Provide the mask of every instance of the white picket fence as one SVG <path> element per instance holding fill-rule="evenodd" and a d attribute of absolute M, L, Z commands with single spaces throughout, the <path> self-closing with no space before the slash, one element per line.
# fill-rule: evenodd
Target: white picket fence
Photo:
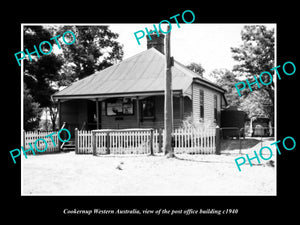
<path fill-rule="evenodd" d="M 122 130 L 105 130 L 81 131 L 77 130 L 75 135 L 76 151 L 77 154 L 128 154 L 150 154 L 152 148 L 154 153 L 157 153 L 162 151 L 164 131 L 148 129 L 124 129 Z M 195 129 L 175 129 L 173 133 L 173 146 L 176 154 L 184 153 L 195 154 L 212 154 L 216 152 L 216 129 L 213 127 L 205 127 L 207 128 Z"/>
<path fill-rule="evenodd" d="M 26 131 L 28 132 L 24 132 L 24 136 L 23 145 L 24 150 L 30 149 L 30 147 L 29 143 L 31 143 L 31 145 L 33 148 L 35 152 L 35 154 L 48 153 L 57 152 L 59 151 L 58 142 L 59 141 L 57 135 L 57 133 L 55 133 L 52 137 L 55 143 L 55 146 L 53 143 L 50 136 L 46 137 L 44 137 L 54 132 L 52 131 L 48 131 L 50 132 L 44 131 Z M 41 138 L 44 139 L 47 141 L 47 148 L 46 150 L 42 152 L 37 151 L 35 148 L 35 144 L 36 142 L 36 147 L 41 151 L 46 147 L 44 141 L 40 140 L 37 143 L 36 140 Z M 28 154 L 33 154 L 32 151 L 29 151 L 25 153 Z"/>
<path fill-rule="evenodd" d="M 77 154 L 92 154 L 92 131 L 84 130 L 80 130 L 82 131 L 78 131 L 78 134 L 75 133 L 75 139 L 78 139 L 76 140 L 75 141 L 75 146 L 76 150 L 75 150 Z"/>
<path fill-rule="evenodd" d="M 216 129 L 212 127 L 207 127 L 209 128 L 191 129 L 175 129 L 173 134 L 174 136 L 174 140 L 175 144 L 174 149 L 175 154 L 185 153 L 194 154 L 211 154 L 215 153 L 216 149 Z"/>
<path fill-rule="evenodd" d="M 150 153 L 151 143 L 150 139 L 151 137 L 151 129 L 123 129 L 121 130 L 107 130 L 79 131 L 79 129 L 74 137 L 78 139 L 75 142 L 77 146 L 76 151 L 77 154 L 121 154 L 145 154 Z"/>

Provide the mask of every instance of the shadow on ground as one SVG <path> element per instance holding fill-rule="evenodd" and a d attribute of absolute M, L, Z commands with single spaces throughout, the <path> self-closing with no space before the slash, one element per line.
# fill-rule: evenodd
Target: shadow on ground
<path fill-rule="evenodd" d="M 232 164 L 235 162 L 231 161 L 233 162 L 229 161 L 226 161 L 222 160 L 224 161 L 209 159 L 211 160 L 205 160 L 197 158 L 185 158 L 179 155 L 175 155 L 177 156 L 173 158 L 175 159 L 185 161 L 195 162 L 200 163 L 213 163 L 228 164 Z"/>
<path fill-rule="evenodd" d="M 221 152 L 225 150 L 237 150 L 241 148 L 242 150 L 245 149 L 253 148 L 256 145 L 261 142 L 261 140 L 257 138 L 253 138 L 249 139 L 245 139 L 237 140 L 238 139 L 231 140 L 229 139 L 221 140 Z"/>

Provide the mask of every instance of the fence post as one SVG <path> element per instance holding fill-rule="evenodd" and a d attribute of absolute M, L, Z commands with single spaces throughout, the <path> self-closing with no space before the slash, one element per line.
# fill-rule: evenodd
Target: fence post
<path fill-rule="evenodd" d="M 242 149 L 242 145 L 241 134 L 241 130 L 243 129 L 242 127 L 239 131 L 239 154 L 241 154 Z M 244 138 L 245 140 L 245 135 Z"/>
<path fill-rule="evenodd" d="M 159 141 L 158 146 L 158 153 L 161 153 L 162 151 L 162 130 L 163 129 L 159 128 L 158 133 L 158 143 Z"/>
<path fill-rule="evenodd" d="M 154 155 L 153 148 L 153 134 L 154 130 L 152 128 L 150 131 L 150 155 L 153 156 Z"/>
<path fill-rule="evenodd" d="M 220 129 L 217 125 L 216 130 L 216 154 L 219 155 L 220 155 L 221 151 L 221 146 L 220 143 L 221 145 L 220 140 L 221 142 L 220 137 Z"/>
<path fill-rule="evenodd" d="M 110 142 L 109 133 L 111 132 L 107 132 L 106 135 L 106 153 L 109 154 L 110 154 L 110 147 L 109 149 Z"/>
<path fill-rule="evenodd" d="M 75 154 L 78 154 L 78 128 L 75 128 Z"/>
<path fill-rule="evenodd" d="M 92 153 L 95 157 L 96 155 L 96 132 L 92 131 Z"/>
<path fill-rule="evenodd" d="M 58 152 L 62 152 L 61 149 L 61 145 L 62 145 L 60 140 L 58 138 Z M 57 135 L 58 137 L 58 134 Z"/>

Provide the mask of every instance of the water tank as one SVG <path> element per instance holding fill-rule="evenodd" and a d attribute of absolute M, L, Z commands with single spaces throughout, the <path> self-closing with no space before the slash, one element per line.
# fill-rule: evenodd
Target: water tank
<path fill-rule="evenodd" d="M 221 111 L 221 125 L 223 137 L 239 137 L 239 130 L 242 128 L 244 128 L 245 121 L 247 117 L 246 113 L 243 111 L 239 110 L 235 107 L 230 107 Z M 244 132 L 242 129 L 242 133 L 241 131 L 240 136 L 244 136 Z M 239 129 L 234 129 L 234 128 L 238 128 Z"/>

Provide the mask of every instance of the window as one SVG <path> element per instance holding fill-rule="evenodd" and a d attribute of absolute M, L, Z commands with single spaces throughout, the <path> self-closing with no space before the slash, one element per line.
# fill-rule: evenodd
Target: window
<path fill-rule="evenodd" d="M 200 120 L 203 120 L 204 118 L 204 91 L 202 90 L 200 90 Z"/>
<path fill-rule="evenodd" d="M 123 99 L 123 115 L 133 115 L 134 111 L 133 113 L 133 102 L 129 99 Z"/>
<path fill-rule="evenodd" d="M 144 99 L 141 101 L 142 119 L 154 119 L 155 114 L 154 105 L 154 99 L 153 97 L 149 97 Z"/>
<path fill-rule="evenodd" d="M 131 99 L 123 98 L 113 98 L 115 99 L 111 99 L 107 100 L 106 105 L 106 115 L 108 116 L 112 116 L 129 115 L 133 115 L 133 103 Z"/>
<path fill-rule="evenodd" d="M 214 121 L 217 122 L 217 95 L 214 95 Z"/>

